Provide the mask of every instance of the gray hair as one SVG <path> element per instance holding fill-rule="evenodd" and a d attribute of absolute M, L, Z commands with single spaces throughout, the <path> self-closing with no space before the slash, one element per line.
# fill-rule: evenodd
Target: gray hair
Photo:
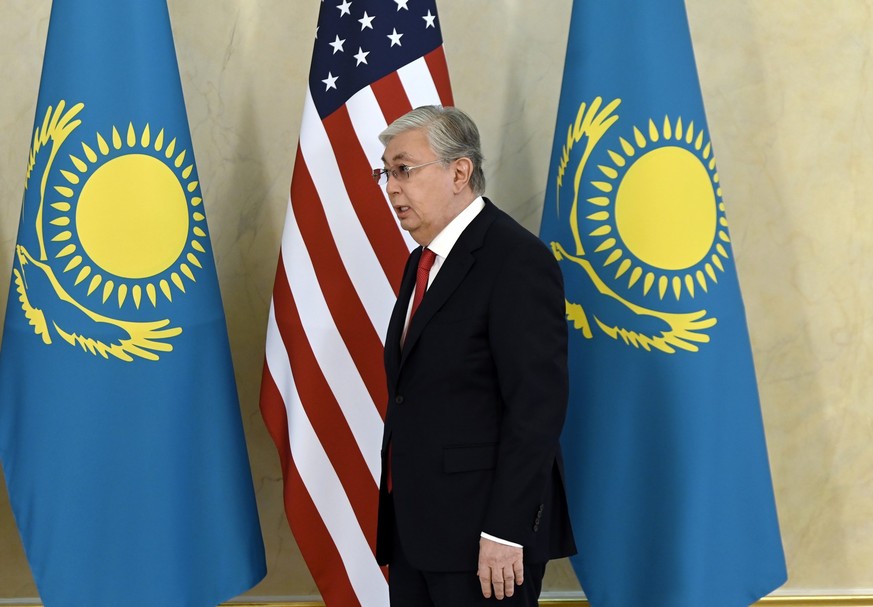
<path fill-rule="evenodd" d="M 470 117 L 459 108 L 431 105 L 416 108 L 391 123 L 379 136 L 380 143 L 387 145 L 396 136 L 407 131 L 418 129 L 425 129 L 432 149 L 443 164 L 447 164 L 452 161 L 461 158 L 467 158 L 472 161 L 473 169 L 470 179 L 470 185 L 475 195 L 483 195 L 485 188 L 485 177 L 482 167 L 483 159 L 478 129 Z"/>

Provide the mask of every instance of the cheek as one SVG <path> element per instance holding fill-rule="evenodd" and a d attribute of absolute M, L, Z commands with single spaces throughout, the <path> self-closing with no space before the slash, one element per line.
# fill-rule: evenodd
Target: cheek
<path fill-rule="evenodd" d="M 403 198 L 404 203 L 409 206 L 412 212 L 419 217 L 422 218 L 427 216 L 429 209 L 426 199 L 418 191 L 405 191 Z"/>

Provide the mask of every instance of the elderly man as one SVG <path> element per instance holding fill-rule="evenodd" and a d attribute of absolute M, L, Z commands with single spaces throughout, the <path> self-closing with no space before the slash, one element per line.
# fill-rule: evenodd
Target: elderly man
<path fill-rule="evenodd" d="M 409 256 L 384 346 L 389 399 L 383 442 L 377 554 L 380 563 L 389 565 L 389 590 L 393 607 L 489 605 L 495 597 L 511 605 L 536 606 L 547 560 L 575 553 L 563 486 L 559 439 L 567 405 L 567 332 L 562 277 L 556 261 L 540 241 L 482 196 L 485 186 L 478 130 L 469 117 L 457 108 L 430 106 L 417 108 L 394 122 L 381 135 L 384 168 L 372 172 L 385 187 L 400 224 L 420 246 Z"/>

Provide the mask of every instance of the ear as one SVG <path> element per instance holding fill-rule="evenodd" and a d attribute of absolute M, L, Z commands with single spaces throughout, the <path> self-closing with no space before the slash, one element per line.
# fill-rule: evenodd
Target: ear
<path fill-rule="evenodd" d="M 453 174 L 453 188 L 456 195 L 468 187 L 473 171 L 473 162 L 468 158 L 460 158 L 454 161 Z"/>

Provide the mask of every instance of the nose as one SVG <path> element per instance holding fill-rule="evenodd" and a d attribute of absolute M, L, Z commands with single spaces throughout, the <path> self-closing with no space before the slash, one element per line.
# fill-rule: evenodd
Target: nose
<path fill-rule="evenodd" d="M 401 189 L 400 186 L 400 180 L 393 176 L 390 172 L 386 174 L 387 178 L 386 188 L 386 192 L 390 194 L 395 193 L 399 193 Z"/>

